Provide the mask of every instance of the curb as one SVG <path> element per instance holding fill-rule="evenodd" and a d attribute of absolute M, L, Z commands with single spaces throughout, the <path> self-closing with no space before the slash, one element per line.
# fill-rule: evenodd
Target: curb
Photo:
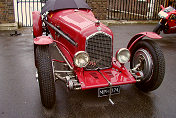
<path fill-rule="evenodd" d="M 18 29 L 18 25 L 16 21 L 15 23 L 8 23 L 0 24 L 0 30 L 17 30 Z"/>
<path fill-rule="evenodd" d="M 116 21 L 118 20 L 100 20 L 100 22 L 107 26 L 117 25 L 128 24 L 156 24 L 159 22 L 155 20 L 151 20 L 139 21 L 132 21 L 122 20 Z"/>

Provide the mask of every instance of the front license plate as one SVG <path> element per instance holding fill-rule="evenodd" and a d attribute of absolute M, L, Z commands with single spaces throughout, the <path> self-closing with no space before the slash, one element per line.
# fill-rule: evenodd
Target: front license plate
<path fill-rule="evenodd" d="M 102 88 L 98 88 L 98 97 L 108 96 L 110 93 L 110 87 L 106 87 Z M 118 94 L 120 93 L 120 86 L 113 86 L 112 89 L 111 95 Z"/>

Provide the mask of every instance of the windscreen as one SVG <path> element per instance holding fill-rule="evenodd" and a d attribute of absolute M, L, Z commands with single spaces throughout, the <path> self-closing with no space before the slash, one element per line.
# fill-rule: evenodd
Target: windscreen
<path fill-rule="evenodd" d="M 172 7 L 170 6 L 166 8 L 165 7 L 164 12 L 166 12 L 166 13 L 176 10 Z"/>

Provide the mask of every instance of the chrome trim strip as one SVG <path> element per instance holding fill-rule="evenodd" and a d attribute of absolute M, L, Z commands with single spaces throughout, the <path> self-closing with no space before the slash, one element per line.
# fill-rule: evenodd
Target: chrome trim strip
<path fill-rule="evenodd" d="M 78 45 L 75 41 L 68 36 L 62 31 L 47 21 L 45 20 L 42 21 L 44 22 L 54 30 L 67 40 L 73 45 L 76 46 Z"/>
<path fill-rule="evenodd" d="M 86 38 L 86 43 L 88 39 L 93 37 L 94 36 L 98 34 L 103 34 L 111 38 L 112 40 L 112 36 L 102 31 L 97 31 L 99 32 L 96 32 L 87 37 Z"/>
<path fill-rule="evenodd" d="M 53 71 L 56 73 L 73 73 L 73 71 L 66 71 L 58 70 Z"/>

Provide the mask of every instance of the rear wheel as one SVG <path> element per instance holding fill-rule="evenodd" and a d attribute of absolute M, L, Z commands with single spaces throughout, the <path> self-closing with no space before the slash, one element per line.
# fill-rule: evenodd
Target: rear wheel
<path fill-rule="evenodd" d="M 149 40 L 142 40 L 138 42 L 133 46 L 131 53 L 130 67 L 131 69 L 135 67 L 135 66 L 139 64 L 140 65 L 137 69 L 138 71 L 142 71 L 144 76 L 142 77 L 140 82 L 136 83 L 136 86 L 141 90 L 145 92 L 151 91 L 157 89 L 161 84 L 163 80 L 165 72 L 165 63 L 164 56 L 158 44 L 153 41 Z"/>
<path fill-rule="evenodd" d="M 38 72 L 38 77 L 40 90 L 41 100 L 44 107 L 48 108 L 52 108 L 55 103 L 55 89 L 54 80 L 52 64 L 51 58 L 49 54 L 49 45 L 36 45 L 38 46 L 34 45 L 36 46 L 35 50 L 36 56 L 36 60 L 38 61 L 36 61 Z"/>

